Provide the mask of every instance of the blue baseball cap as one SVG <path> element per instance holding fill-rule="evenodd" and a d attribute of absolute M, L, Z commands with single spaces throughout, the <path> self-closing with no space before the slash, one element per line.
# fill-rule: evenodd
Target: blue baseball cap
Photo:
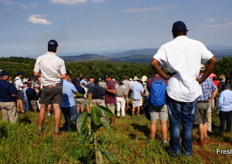
<path fill-rule="evenodd" d="M 175 32 L 173 33 L 178 32 L 186 32 L 190 30 L 187 30 L 187 28 L 184 22 L 180 21 L 178 21 L 174 23 L 172 28 L 172 32 Z"/>
<path fill-rule="evenodd" d="M 25 74 L 21 71 L 18 71 L 16 75 L 18 76 L 19 75 L 23 75 Z"/>
<path fill-rule="evenodd" d="M 10 73 L 6 71 L 0 71 L 0 76 L 3 76 L 11 74 Z"/>
<path fill-rule="evenodd" d="M 55 40 L 50 40 L 48 43 L 48 47 L 57 47 L 58 46 L 58 42 Z"/>

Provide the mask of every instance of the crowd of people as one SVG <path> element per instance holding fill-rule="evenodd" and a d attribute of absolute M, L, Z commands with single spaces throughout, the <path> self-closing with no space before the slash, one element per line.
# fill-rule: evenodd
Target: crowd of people
<path fill-rule="evenodd" d="M 129 113 L 132 117 L 139 116 L 142 108 L 148 108 L 151 122 L 150 129 L 150 138 L 155 140 L 157 123 L 160 119 L 161 127 L 161 131 L 163 143 L 170 145 L 169 154 L 173 156 L 177 156 L 181 153 L 185 155 L 192 155 L 192 132 L 194 124 L 198 125 L 199 129 L 199 141 L 196 143 L 202 146 L 208 142 L 208 138 L 207 131 L 212 131 L 211 124 L 211 114 L 213 109 L 218 109 L 220 120 L 220 132 L 223 133 L 225 121 L 227 121 L 226 132 L 231 132 L 232 98 L 232 91 L 230 91 L 230 80 L 212 74 L 217 61 L 213 55 L 201 42 L 191 39 L 186 36 L 188 30 L 183 22 L 179 21 L 173 24 L 172 31 L 174 40 L 163 45 L 157 52 L 151 60 L 151 67 L 155 70 L 156 74 L 149 77 L 143 75 L 140 79 L 136 76 L 130 79 L 126 77 L 116 80 L 107 73 L 96 79 L 83 77 L 72 77 L 66 70 L 64 61 L 56 55 L 58 43 L 55 39 L 48 42 L 48 52 L 38 57 L 35 64 L 34 71 L 34 76 L 30 78 L 23 77 L 24 73 L 19 71 L 13 81 L 9 81 L 9 72 L 5 71 L 1 71 L 0 76 L 0 105 L 3 115 L 3 120 L 12 122 L 16 122 L 18 113 L 24 113 L 28 111 L 38 111 L 38 131 L 42 133 L 45 115 L 51 116 L 51 111 L 53 111 L 55 119 L 55 134 L 60 135 L 61 110 L 65 119 L 65 127 L 66 131 L 71 131 L 71 122 L 76 121 L 80 113 L 84 111 L 91 112 L 90 105 L 94 105 L 107 107 L 114 115 L 109 121 L 112 125 L 117 117 L 124 117 L 126 114 L 126 109 L 131 109 Z M 151 104 L 149 97 L 153 81 L 161 81 L 165 82 L 167 95 L 165 99 L 166 103 L 161 106 L 155 106 Z M 168 127 L 167 122 L 169 118 L 170 142 L 168 139 Z M 162 66 L 166 64 L 168 73 L 163 71 Z M 182 127 L 182 147 L 180 142 L 181 134 L 180 124 Z M 207 68 L 200 63 L 207 63 Z M 219 94 L 219 99 L 218 104 L 216 98 Z M 185 151 L 181 152 L 181 147 Z"/>

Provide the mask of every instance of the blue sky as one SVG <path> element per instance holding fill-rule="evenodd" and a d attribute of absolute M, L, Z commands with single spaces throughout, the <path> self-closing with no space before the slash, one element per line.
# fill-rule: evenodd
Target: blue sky
<path fill-rule="evenodd" d="M 51 39 L 56 39 L 59 44 L 58 54 L 62 55 L 70 53 L 75 53 L 102 51 L 109 51 L 148 48 L 158 48 L 166 42 L 172 40 L 171 30 L 172 24 L 176 21 L 180 20 L 186 23 L 188 30 L 189 28 L 188 36 L 201 41 L 208 46 L 217 45 L 232 46 L 232 0 L 0 0 L 0 57 L 14 56 L 35 57 L 44 54 L 47 50 L 47 42 Z"/>

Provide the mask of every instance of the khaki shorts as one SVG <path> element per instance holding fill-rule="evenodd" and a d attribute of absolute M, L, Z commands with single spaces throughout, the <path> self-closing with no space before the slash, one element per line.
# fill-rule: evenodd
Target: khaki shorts
<path fill-rule="evenodd" d="M 87 100 L 84 98 L 77 98 L 76 100 L 77 104 L 77 108 L 84 109 L 87 104 Z"/>
<path fill-rule="evenodd" d="M 161 110 L 160 107 L 149 106 L 149 112 L 151 117 L 151 121 L 161 120 L 162 121 L 167 121 L 168 117 L 168 114 L 167 105 L 163 105 L 165 106 L 161 107 Z"/>
<path fill-rule="evenodd" d="M 143 99 L 135 100 L 133 98 L 132 102 L 132 106 L 135 107 L 143 106 L 142 105 L 143 101 L 141 100 Z"/>
<path fill-rule="evenodd" d="M 40 103 L 46 105 L 53 104 L 60 104 L 62 101 L 62 86 L 55 86 L 53 87 L 45 88 L 42 90 L 41 99 Z"/>
<path fill-rule="evenodd" d="M 15 102 L 0 102 L 0 107 L 2 111 L 3 120 L 7 122 L 15 123 L 17 121 L 18 115 L 18 114 Z"/>
<path fill-rule="evenodd" d="M 100 99 L 93 99 L 92 102 L 93 105 L 100 106 L 104 106 L 105 108 L 105 105 L 104 100 Z"/>
<path fill-rule="evenodd" d="M 196 106 L 195 119 L 195 124 L 206 124 L 204 123 L 208 122 L 207 114 L 209 109 L 209 102 L 197 102 Z"/>
<path fill-rule="evenodd" d="M 107 103 L 106 106 L 114 115 L 115 113 L 116 106 L 115 108 L 115 105 L 117 104 Z"/>

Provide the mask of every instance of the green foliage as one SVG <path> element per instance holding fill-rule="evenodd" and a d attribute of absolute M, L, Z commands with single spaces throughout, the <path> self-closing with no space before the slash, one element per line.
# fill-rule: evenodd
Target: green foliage
<path fill-rule="evenodd" d="M 216 149 L 222 149 L 226 150 L 231 149 L 232 139 L 231 133 L 225 133 L 223 137 L 219 135 L 218 127 L 220 123 L 218 116 L 214 111 L 212 118 L 213 126 L 213 132 L 209 135 L 210 142 L 203 147 L 193 144 L 194 155 L 190 157 L 181 156 L 177 158 L 170 157 L 162 145 L 160 125 L 161 124 L 157 123 L 157 136 L 155 140 L 149 140 L 149 127 L 150 123 L 143 115 L 133 118 L 126 114 L 126 116 L 115 120 L 114 125 L 111 127 L 109 132 L 104 128 L 100 128 L 97 132 L 98 139 L 97 140 L 100 152 L 96 151 L 99 157 L 99 163 L 111 163 L 110 157 L 103 155 L 108 153 L 104 151 L 104 149 L 110 152 L 111 158 L 112 158 L 123 164 L 131 163 L 135 164 L 152 163 L 205 163 L 206 161 L 209 163 L 231 163 L 231 155 L 226 155 L 216 154 Z M 19 122 L 15 124 L 7 123 L 0 121 L 0 134 L 5 134 L 0 139 L 0 164 L 32 164 L 36 163 L 55 164 L 75 164 L 82 163 L 77 159 L 81 156 L 77 153 L 82 145 L 82 135 L 77 136 L 76 132 L 71 132 L 67 133 L 62 131 L 61 136 L 54 136 L 54 117 L 46 117 L 43 128 L 42 134 L 37 132 L 38 113 L 34 112 L 27 112 L 27 113 L 19 115 Z M 193 131 L 193 137 L 195 141 L 198 137 L 198 129 L 196 126 Z M 85 146 L 90 146 L 92 143 L 87 144 L 89 140 L 94 140 L 94 138 L 85 137 Z M 89 149 L 84 146 L 82 147 L 84 154 L 89 154 Z M 84 135 L 90 136 L 91 130 L 86 130 Z M 61 127 L 64 125 L 64 120 L 62 116 L 61 123 Z M 88 122 L 91 120 L 90 115 L 88 115 Z M 0 119 L 3 117 L 0 111 Z M 89 158 L 89 162 L 94 159 Z M 92 151 L 95 147 L 91 147 Z M 102 161 L 100 160 L 102 155 Z M 128 110 L 127 112 L 132 112 Z"/>
<path fill-rule="evenodd" d="M 215 71 L 216 74 L 219 75 L 223 74 L 225 75 L 229 73 L 231 74 L 232 72 L 232 58 L 230 57 L 223 57 L 222 59 L 218 61 Z"/>
<path fill-rule="evenodd" d="M 103 154 L 110 163 L 114 162 L 113 158 L 112 157 L 108 151 L 104 148 L 102 146 L 99 138 L 97 138 L 97 132 L 102 125 L 108 132 L 110 130 L 110 126 L 108 120 L 109 118 L 113 117 L 113 116 L 112 112 L 108 109 L 104 107 L 95 106 L 91 106 L 91 113 L 83 112 L 82 112 L 78 118 L 77 123 L 77 129 L 78 133 L 81 137 L 81 147 L 80 145 L 77 155 L 78 153 L 78 159 L 84 163 L 89 163 L 94 160 L 95 160 L 96 163 L 103 163 Z"/>

